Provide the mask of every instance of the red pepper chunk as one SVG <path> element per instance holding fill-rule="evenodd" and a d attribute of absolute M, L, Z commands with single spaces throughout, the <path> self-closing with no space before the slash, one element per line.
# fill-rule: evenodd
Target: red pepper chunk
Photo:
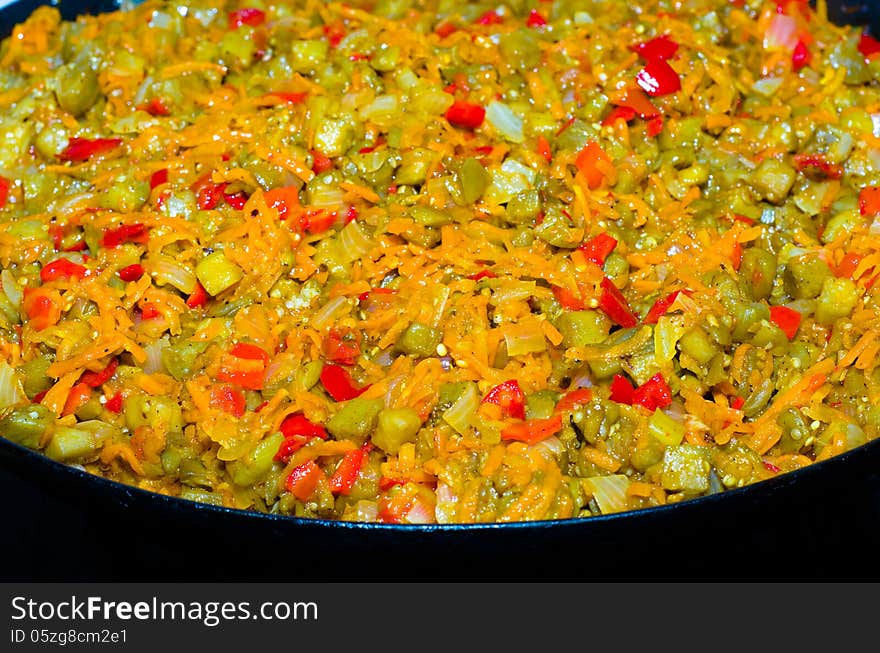
<path fill-rule="evenodd" d="M 785 306 L 772 306 L 770 309 L 770 318 L 771 322 L 781 329 L 786 335 L 789 340 L 793 339 L 800 325 L 802 317 L 798 311 Z"/>
<path fill-rule="evenodd" d="M 680 290 L 676 290 L 666 296 L 655 301 L 642 321 L 645 324 L 655 324 L 658 322 L 659 318 L 666 314 L 666 313 L 682 291 Z"/>
<path fill-rule="evenodd" d="M 681 81 L 677 72 L 663 59 L 652 59 L 636 74 L 636 82 L 647 94 L 653 97 L 665 96 L 679 91 L 681 87 Z"/>
<path fill-rule="evenodd" d="M 634 108 L 627 106 L 616 106 L 602 122 L 603 127 L 604 126 L 614 125 L 615 121 L 622 120 L 628 122 L 634 119 L 637 114 Z"/>
<path fill-rule="evenodd" d="M 94 139 L 80 138 L 70 138 L 67 146 L 57 157 L 63 161 L 80 162 L 88 160 L 93 156 L 110 152 L 120 146 L 122 142 L 122 138 L 98 138 Z"/>
<path fill-rule="evenodd" d="M 550 144 L 543 135 L 539 135 L 536 140 L 536 152 L 549 164 L 552 160 L 552 152 Z"/>
<path fill-rule="evenodd" d="M 320 376 L 320 380 L 323 386 L 335 401 L 346 401 L 360 396 L 370 386 L 365 386 L 361 388 L 355 387 L 353 380 L 349 372 L 342 367 L 332 364 L 326 364 L 322 369 Z"/>
<path fill-rule="evenodd" d="M 480 105 L 463 101 L 456 101 L 446 112 L 445 117 L 453 126 L 465 129 L 473 130 L 479 127 L 482 123 L 485 117 L 486 110 Z"/>
<path fill-rule="evenodd" d="M 526 26 L 532 28 L 543 27 L 548 25 L 548 21 L 536 10 L 532 9 L 529 14 L 526 20 Z"/>
<path fill-rule="evenodd" d="M 146 112 L 155 117 L 157 116 L 164 117 L 170 115 L 170 111 L 163 99 L 154 97 L 148 102 L 138 107 L 138 109 Z"/>
<path fill-rule="evenodd" d="M 206 304 L 208 297 L 207 292 L 199 282 L 196 282 L 196 286 L 191 295 L 187 298 L 186 303 L 187 307 L 191 308 L 196 308 Z"/>
<path fill-rule="evenodd" d="M 504 21 L 503 17 L 494 10 L 490 10 L 479 16 L 474 22 L 481 25 L 493 25 L 502 24 Z"/>
<path fill-rule="evenodd" d="M 41 280 L 46 283 L 60 279 L 69 279 L 73 278 L 80 279 L 84 278 L 88 272 L 87 268 L 81 265 L 74 263 L 68 259 L 60 258 L 49 263 L 41 269 L 40 274 Z"/>
<path fill-rule="evenodd" d="M 150 186 L 151 190 L 159 186 L 167 183 L 169 178 L 169 173 L 167 168 L 165 169 L 161 169 L 153 173 L 150 178 Z"/>
<path fill-rule="evenodd" d="M 109 411 L 116 414 L 120 413 L 122 409 L 124 397 L 123 398 L 122 392 L 116 392 L 113 396 L 106 400 L 104 407 Z"/>
<path fill-rule="evenodd" d="M 333 163 L 331 159 L 322 153 L 316 150 L 311 150 L 310 153 L 312 156 L 313 161 L 312 166 L 312 171 L 316 174 L 321 174 L 333 168 Z"/>
<path fill-rule="evenodd" d="M 610 399 L 615 402 L 630 405 L 633 403 L 633 395 L 636 389 L 630 381 L 620 374 L 616 374 L 613 378 L 610 384 Z"/>
<path fill-rule="evenodd" d="M 124 225 L 108 230 L 103 233 L 101 244 L 105 247 L 113 248 L 127 242 L 145 243 L 148 239 L 148 232 L 146 226 L 140 223 L 134 223 L 136 224 Z"/>
<path fill-rule="evenodd" d="M 329 485 L 332 492 L 338 495 L 349 495 L 352 489 L 368 456 L 369 444 L 355 450 L 347 452 L 340 462 L 329 480 Z"/>
<path fill-rule="evenodd" d="M 90 400 L 92 389 L 87 385 L 83 383 L 76 383 L 71 389 L 66 399 L 64 407 L 62 411 L 63 416 L 74 414 L 76 411 Z"/>
<path fill-rule="evenodd" d="M 476 281 L 486 278 L 497 278 L 497 274 L 488 269 L 484 269 L 474 274 L 468 275 L 468 279 Z"/>
<path fill-rule="evenodd" d="M 298 435 L 314 438 L 327 439 L 327 433 L 324 427 L 309 420 L 301 413 L 289 415 L 282 421 L 279 429 L 286 439 Z"/>
<path fill-rule="evenodd" d="M 745 403 L 745 398 L 738 396 L 734 396 L 730 402 L 730 407 L 735 410 L 739 410 L 743 407 Z"/>
<path fill-rule="evenodd" d="M 854 252 L 850 252 L 845 254 L 841 261 L 837 266 L 833 266 L 832 270 L 835 276 L 839 278 L 847 278 L 851 279 L 863 258 L 863 255 Z"/>
<path fill-rule="evenodd" d="M 585 178 L 590 189 L 594 189 L 599 187 L 613 169 L 613 163 L 611 159 L 596 141 L 590 141 L 578 154 L 575 160 L 575 165 L 579 171 Z"/>
<path fill-rule="evenodd" d="M 571 291 L 565 288 L 558 286 L 552 286 L 552 290 L 555 298 L 560 304 L 565 309 L 578 311 L 586 308 L 585 303 L 576 295 Z"/>
<path fill-rule="evenodd" d="M 231 356 L 242 361 L 242 363 L 222 367 L 216 375 L 217 380 L 233 383 L 252 390 L 260 390 L 264 387 L 265 367 L 269 359 L 269 354 L 258 346 L 248 343 L 236 343 L 229 352 Z M 248 363 L 243 361 L 255 361 Z"/>
<path fill-rule="evenodd" d="M 620 108 L 629 109 L 641 118 L 648 120 L 661 117 L 660 111 L 640 88 L 634 86 L 630 86 L 625 89 L 623 96 L 613 102 Z"/>
<path fill-rule="evenodd" d="M 444 39 L 459 30 L 454 24 L 448 21 L 444 21 L 437 25 L 434 30 L 434 33 L 442 39 Z"/>
<path fill-rule="evenodd" d="M 256 8 L 243 8 L 231 12 L 229 16 L 229 29 L 236 29 L 244 25 L 255 27 L 264 23 L 266 18 L 264 11 Z"/>
<path fill-rule="evenodd" d="M 359 334 L 353 330 L 334 327 L 330 329 L 324 340 L 323 347 L 325 357 L 329 360 L 344 365 L 354 365 L 361 352 Z"/>
<path fill-rule="evenodd" d="M 601 285 L 602 293 L 599 300 L 599 308 L 615 323 L 622 327 L 627 328 L 635 326 L 638 322 L 638 318 L 633 312 L 624 296 L 611 280 L 604 276 Z"/>
<path fill-rule="evenodd" d="M 29 325 L 35 330 L 40 331 L 57 323 L 61 315 L 61 311 L 57 302 L 50 296 L 38 290 L 34 289 L 26 288 L 24 292 L 22 303 L 22 307 L 29 320 Z"/>
<path fill-rule="evenodd" d="M 191 190 L 196 193 L 197 201 L 197 207 L 201 210 L 211 210 L 217 207 L 223 197 L 227 183 L 215 183 L 211 181 L 211 173 L 207 173 L 202 176 L 191 186 Z"/>
<path fill-rule="evenodd" d="M 145 273 L 143 266 L 139 264 L 132 264 L 119 270 L 117 274 L 122 281 L 130 282 L 139 280 Z"/>
<path fill-rule="evenodd" d="M 285 482 L 285 486 L 288 491 L 301 501 L 306 501 L 311 497 L 320 482 L 326 476 L 314 461 L 308 461 L 292 470 Z"/>
<path fill-rule="evenodd" d="M 82 374 L 79 380 L 80 383 L 83 383 L 92 388 L 98 388 L 111 379 L 119 365 L 118 359 L 113 358 L 101 372 L 95 372 L 89 371 Z"/>
<path fill-rule="evenodd" d="M 863 32 L 861 36 L 857 47 L 859 52 L 864 56 L 867 62 L 880 52 L 880 41 L 870 36 L 867 32 Z"/>
<path fill-rule="evenodd" d="M 288 104 L 301 104 L 309 94 L 306 92 L 294 92 L 272 91 L 265 94 L 265 97 L 276 97 Z"/>
<path fill-rule="evenodd" d="M 560 399 L 553 412 L 562 413 L 566 413 L 574 411 L 580 406 L 592 400 L 592 391 L 588 388 L 580 388 L 568 392 Z"/>
<path fill-rule="evenodd" d="M 603 266 L 608 256 L 615 248 L 618 243 L 616 239 L 604 232 L 594 237 L 588 241 L 580 245 L 578 248 L 584 255 L 587 260 L 592 262 L 599 267 Z"/>
<path fill-rule="evenodd" d="M 224 193 L 224 199 L 229 206 L 236 210 L 242 210 L 250 197 L 243 190 L 235 193 L 229 194 Z"/>
<path fill-rule="evenodd" d="M 525 396 L 517 380 L 506 381 L 492 388 L 483 399 L 481 403 L 490 403 L 499 406 L 504 416 L 511 417 L 518 419 L 525 419 Z"/>
<path fill-rule="evenodd" d="M 874 187 L 866 187 L 861 189 L 858 199 L 860 214 L 866 216 L 876 216 L 880 215 L 880 186 Z"/>
<path fill-rule="evenodd" d="M 4 208 L 8 200 L 11 184 L 10 180 L 3 176 L 0 176 L 0 209 Z"/>
<path fill-rule="evenodd" d="M 630 47 L 631 51 L 635 52 L 646 61 L 661 60 L 666 60 L 672 58 L 676 53 L 680 45 L 669 36 L 665 34 Z"/>
<path fill-rule="evenodd" d="M 238 417 L 243 416 L 246 408 L 246 402 L 243 394 L 238 390 L 228 385 L 220 385 L 212 388 L 210 394 L 210 402 L 211 406 Z"/>
<path fill-rule="evenodd" d="M 635 389 L 632 395 L 632 404 L 642 406 L 651 411 L 668 406 L 672 403 L 672 393 L 662 374 L 657 373 L 642 385 Z"/>
<path fill-rule="evenodd" d="M 560 415 L 556 415 L 546 419 L 535 419 L 523 422 L 515 423 L 504 428 L 501 432 L 501 439 L 507 441 L 517 441 L 532 445 L 542 441 L 554 435 L 562 428 L 562 419 Z"/>
<path fill-rule="evenodd" d="M 793 70 L 798 71 L 809 63 L 811 56 L 808 48 L 803 40 L 799 40 L 792 53 L 792 64 Z"/>

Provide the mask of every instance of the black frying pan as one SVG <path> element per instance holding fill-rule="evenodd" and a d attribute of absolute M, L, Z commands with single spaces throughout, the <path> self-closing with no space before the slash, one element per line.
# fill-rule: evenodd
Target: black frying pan
<path fill-rule="evenodd" d="M 577 520 L 497 525 L 399 526 L 307 520 L 226 509 L 153 494 L 103 479 L 55 462 L 0 437 L 0 520 L 0 580 L 209 580 L 441 579 L 700 579 L 880 578 L 880 440 L 838 457 L 771 480 L 676 505 Z M 873 33 L 880 35 L 880 0 L 853 2 L 829 2 L 829 15 L 839 23 L 872 24 Z M 60 0 L 57 4 L 65 18 L 117 8 L 115 0 Z M 20 0 L 0 11 L 0 33 L 6 34 L 44 0 Z"/>

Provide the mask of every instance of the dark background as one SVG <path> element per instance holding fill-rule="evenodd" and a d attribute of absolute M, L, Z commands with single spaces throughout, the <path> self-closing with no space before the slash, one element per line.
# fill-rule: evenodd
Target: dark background
<path fill-rule="evenodd" d="M 92 478 L 0 440 L 0 580 L 207 581 L 218 580 L 611 580 L 809 580 L 824 579 L 872 580 L 880 578 L 880 441 L 843 456 L 772 481 L 673 507 L 580 521 L 476 527 L 414 528 L 308 522 L 239 513 L 152 495 Z M 831 18 L 861 24 L 874 21 L 873 33 L 880 36 L 880 1 L 829 3 Z M 0 11 L 0 33 L 6 33 L 42 1 L 25 0 Z M 115 6 L 106 0 L 60 1 L 66 19 L 84 9 L 91 12 Z"/>

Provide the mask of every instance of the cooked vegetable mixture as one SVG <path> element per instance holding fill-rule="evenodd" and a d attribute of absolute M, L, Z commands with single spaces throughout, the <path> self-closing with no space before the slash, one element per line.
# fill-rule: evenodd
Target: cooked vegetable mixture
<path fill-rule="evenodd" d="M 388 523 L 485 522 L 585 517 L 681 501 L 768 479 L 855 448 L 880 435 L 880 45 L 858 29 L 836 27 L 802 1 L 733 0 L 547 1 L 376 0 L 368 3 L 152 0 L 124 11 L 63 22 L 55 8 L 41 7 L 0 46 L 0 434 L 64 463 L 141 488 L 202 502 L 288 515 Z"/>

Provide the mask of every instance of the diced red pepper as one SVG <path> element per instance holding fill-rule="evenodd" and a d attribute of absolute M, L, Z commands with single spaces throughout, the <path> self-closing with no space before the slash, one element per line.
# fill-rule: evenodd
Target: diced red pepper
<path fill-rule="evenodd" d="M 632 404 L 640 405 L 651 411 L 668 406 L 672 403 L 672 395 L 671 390 L 663 377 L 661 373 L 657 373 L 647 381 L 634 390 L 632 397 Z"/>
<path fill-rule="evenodd" d="M 276 453 L 273 457 L 275 461 L 287 464 L 294 453 L 295 453 L 313 439 L 302 435 L 294 435 L 284 440 L 280 445 Z"/>
<path fill-rule="evenodd" d="M 105 367 L 104 369 L 98 372 L 88 371 L 83 373 L 78 382 L 83 383 L 92 388 L 98 388 L 111 379 L 119 365 L 119 361 L 114 357 Z"/>
<path fill-rule="evenodd" d="M 22 307 L 28 318 L 30 326 L 38 331 L 42 330 L 57 323 L 61 315 L 61 311 L 59 306 L 53 298 L 42 292 L 37 289 L 26 288 L 23 295 Z"/>
<path fill-rule="evenodd" d="M 536 152 L 549 164 L 552 160 L 552 151 L 549 143 L 543 135 L 539 135 L 536 140 Z"/>
<path fill-rule="evenodd" d="M 122 281 L 130 282 L 139 280 L 145 272 L 143 266 L 139 264 L 132 264 L 119 270 L 117 274 Z"/>
<path fill-rule="evenodd" d="M 346 401 L 360 396 L 370 386 L 365 386 L 361 388 L 355 387 L 353 380 L 349 372 L 342 367 L 334 364 L 327 364 L 323 366 L 320 376 L 320 380 L 323 386 L 335 401 Z"/>
<path fill-rule="evenodd" d="M 0 176 L 0 209 L 4 208 L 8 200 L 11 184 L 10 180 L 3 176 Z"/>
<path fill-rule="evenodd" d="M 276 97 L 289 104 L 299 104 L 303 102 L 309 94 L 306 92 L 294 92 L 272 91 L 265 94 L 266 97 Z"/>
<path fill-rule="evenodd" d="M 645 324 L 654 324 L 666 313 L 682 291 L 680 290 L 676 290 L 662 298 L 656 300 L 642 321 Z"/>
<path fill-rule="evenodd" d="M 635 86 L 630 86 L 625 89 L 623 96 L 613 101 L 618 107 L 631 109 L 641 118 L 647 120 L 662 117 L 659 110 L 641 89 Z"/>
<path fill-rule="evenodd" d="M 160 116 L 162 117 L 170 115 L 170 111 L 162 98 L 154 97 L 147 103 L 138 107 L 141 110 L 145 111 L 153 116 Z"/>
<path fill-rule="evenodd" d="M 512 417 L 518 419 L 525 419 L 525 396 L 517 380 L 506 381 L 492 388 L 483 399 L 481 403 L 490 403 L 500 407 L 503 416 Z"/>
<path fill-rule="evenodd" d="M 248 194 L 243 191 L 239 191 L 231 194 L 224 194 L 224 199 L 229 206 L 236 210 L 242 210 L 246 204 L 249 198 Z"/>
<path fill-rule="evenodd" d="M 211 181 L 212 173 L 206 173 L 193 183 L 190 189 L 196 193 L 197 201 L 197 205 L 200 210 L 211 210 L 217 207 L 224 195 L 224 191 L 227 185 L 226 183 L 216 183 Z"/>
<path fill-rule="evenodd" d="M 73 414 L 81 407 L 89 401 L 91 397 L 91 387 L 84 383 L 76 383 L 71 389 L 67 397 L 62 413 L 64 416 Z"/>
<path fill-rule="evenodd" d="M 599 267 L 603 266 L 608 256 L 615 248 L 618 243 L 616 239 L 604 232 L 579 245 L 578 249 L 582 252 L 587 260 L 592 262 Z"/>
<path fill-rule="evenodd" d="M 456 101 L 446 112 L 445 117 L 453 126 L 465 129 L 473 130 L 479 127 L 482 123 L 485 117 L 486 110 L 480 105 L 464 101 Z"/>
<path fill-rule="evenodd" d="M 85 277 L 88 271 L 86 267 L 82 266 L 64 258 L 60 258 L 49 263 L 41 269 L 40 274 L 41 280 L 46 283 L 60 279 L 67 279 L 74 278 L 81 279 Z"/>
<path fill-rule="evenodd" d="M 543 27 L 549 24 L 545 17 L 533 8 L 529 13 L 529 14 L 526 20 L 526 26 L 532 28 Z"/>
<path fill-rule="evenodd" d="M 828 163 L 823 155 L 803 154 L 797 154 L 793 158 L 796 167 L 799 171 L 804 172 L 811 170 L 816 170 L 822 175 L 830 179 L 840 179 L 844 173 L 842 165 Z"/>
<path fill-rule="evenodd" d="M 309 420 L 301 413 L 289 415 L 282 421 L 279 429 L 286 439 L 298 435 L 314 438 L 327 439 L 327 433 L 324 427 Z"/>
<path fill-rule="evenodd" d="M 442 39 L 447 37 L 459 29 L 452 23 L 448 21 L 443 21 L 435 27 L 434 32 L 437 35 Z"/>
<path fill-rule="evenodd" d="M 405 479 L 387 477 L 382 477 L 380 478 L 378 486 L 379 490 L 384 492 L 393 487 L 399 485 L 405 485 L 408 481 Z"/>
<path fill-rule="evenodd" d="M 294 209 L 300 207 L 299 196 L 299 189 L 295 186 L 289 186 L 271 189 L 264 194 L 264 199 L 269 207 L 276 209 L 280 220 L 285 220 L 290 212 Z"/>
<path fill-rule="evenodd" d="M 354 365 L 361 352 L 360 341 L 359 334 L 354 330 L 336 327 L 332 327 L 323 341 L 324 356 L 329 360 L 344 365 Z"/>
<path fill-rule="evenodd" d="M 765 468 L 769 471 L 773 473 L 780 473 L 782 469 L 768 461 L 762 461 Z"/>
<path fill-rule="evenodd" d="M 324 232 L 335 225 L 339 214 L 335 211 L 330 211 L 326 209 L 311 209 L 301 214 L 297 222 L 297 227 L 302 231 L 306 231 L 313 234 Z"/>
<path fill-rule="evenodd" d="M 793 70 L 798 71 L 809 63 L 811 56 L 808 48 L 806 44 L 803 40 L 799 40 L 792 54 L 792 64 Z"/>
<path fill-rule="evenodd" d="M 554 415 L 553 417 L 542 419 L 534 419 L 523 422 L 519 422 L 506 426 L 501 432 L 501 439 L 505 441 L 517 441 L 532 445 L 542 441 L 556 434 L 562 427 L 562 419 L 560 415 Z"/>
<path fill-rule="evenodd" d="M 681 81 L 677 72 L 663 59 L 655 59 L 650 61 L 636 74 L 636 82 L 647 94 L 653 97 L 658 97 L 678 92 L 681 88 Z"/>
<path fill-rule="evenodd" d="M 285 486 L 288 491 L 301 501 L 307 501 L 312 495 L 317 487 L 319 482 L 325 477 L 324 473 L 318 465 L 313 461 L 309 461 L 291 470 L 285 482 Z"/>
<path fill-rule="evenodd" d="M 142 320 L 149 320 L 157 318 L 162 316 L 162 313 L 156 305 L 149 302 L 145 302 L 140 308 L 140 315 Z"/>
<path fill-rule="evenodd" d="M 621 120 L 628 122 L 635 118 L 637 114 L 634 108 L 627 106 L 615 106 L 606 118 L 602 121 L 602 125 L 606 126 L 613 125 L 616 121 Z"/>
<path fill-rule="evenodd" d="M 145 225 L 140 223 L 126 225 L 122 225 L 118 227 L 104 231 L 102 238 L 102 245 L 109 248 L 116 247 L 127 242 L 145 243 L 148 239 L 148 231 Z"/>
<path fill-rule="evenodd" d="M 569 290 L 559 286 L 552 286 L 552 290 L 555 298 L 565 309 L 578 311 L 579 310 L 583 310 L 586 306 L 582 299 Z"/>
<path fill-rule="evenodd" d="M 151 190 L 155 188 L 168 182 L 169 177 L 169 173 L 168 169 L 160 169 L 153 173 L 150 178 L 150 186 Z"/>
<path fill-rule="evenodd" d="M 630 381 L 620 374 L 615 374 L 609 387 L 610 391 L 610 399 L 615 402 L 630 405 L 633 403 L 633 396 L 636 389 Z"/>
<path fill-rule="evenodd" d="M 646 129 L 647 134 L 651 137 L 656 136 L 662 132 L 664 124 L 664 120 L 662 116 L 657 116 L 657 117 L 650 119 L 647 124 Z"/>
<path fill-rule="evenodd" d="M 359 214 L 357 208 L 354 206 L 349 206 L 346 210 L 345 214 L 344 219 L 345 224 L 347 225 L 356 220 Z"/>
<path fill-rule="evenodd" d="M 858 43 L 858 51 L 864 56 L 866 61 L 871 59 L 880 52 L 880 41 L 870 36 L 867 32 L 863 32 Z"/>
<path fill-rule="evenodd" d="M 208 298 L 207 292 L 201 284 L 202 283 L 196 282 L 196 287 L 192 294 L 187 298 L 186 303 L 187 307 L 194 308 L 205 305 Z"/>
<path fill-rule="evenodd" d="M 865 187 L 860 190 L 858 202 L 861 215 L 868 216 L 876 216 L 880 215 L 880 186 L 874 187 Z"/>
<path fill-rule="evenodd" d="M 578 154 L 575 161 L 575 165 L 579 171 L 583 174 L 590 189 L 594 189 L 599 187 L 607 177 L 608 173 L 613 167 L 613 163 L 611 159 L 596 141 L 590 141 Z"/>
<path fill-rule="evenodd" d="M 330 488 L 333 493 L 339 495 L 349 495 L 352 489 L 368 456 L 368 449 L 366 446 L 346 453 L 329 479 Z"/>
<path fill-rule="evenodd" d="M 788 339 L 792 340 L 796 334 L 801 322 L 802 317 L 800 312 L 791 308 L 784 306 L 770 306 L 770 320 L 785 333 Z"/>
<path fill-rule="evenodd" d="M 503 17 L 494 10 L 490 10 L 479 16 L 474 22 L 481 25 L 493 25 L 502 24 L 504 21 Z"/>
<path fill-rule="evenodd" d="M 263 387 L 265 375 L 265 367 L 270 357 L 268 353 L 260 347 L 250 343 L 236 343 L 230 350 L 230 355 L 237 359 L 260 362 L 260 366 L 248 365 L 222 367 L 218 372 L 216 378 L 221 381 L 233 383 L 252 390 L 259 390 Z"/>
<path fill-rule="evenodd" d="M 736 410 L 740 410 L 744 406 L 745 402 L 745 398 L 738 396 L 734 396 L 730 402 L 730 407 Z"/>
<path fill-rule="evenodd" d="M 106 409 L 113 413 L 118 414 L 121 412 L 124 398 L 122 392 L 116 392 L 113 396 L 106 400 L 104 405 Z"/>
<path fill-rule="evenodd" d="M 486 278 L 497 278 L 497 274 L 487 269 L 483 269 L 477 273 L 467 276 L 468 279 L 477 281 Z"/>
<path fill-rule="evenodd" d="M 638 319 L 630 307 L 626 299 L 621 292 L 610 279 L 604 277 L 601 284 L 602 293 L 599 300 L 599 308 L 616 324 L 622 327 L 627 328 L 633 327 L 638 323 Z"/>
<path fill-rule="evenodd" d="M 236 29 L 244 25 L 256 27 L 264 23 L 266 19 L 265 12 L 256 8 L 241 8 L 230 13 L 229 18 L 229 29 Z"/>
<path fill-rule="evenodd" d="M 80 138 L 70 138 L 67 147 L 57 156 L 64 161 L 80 162 L 85 161 L 96 155 L 107 153 L 114 150 L 120 146 L 122 142 L 122 138 L 98 138 L 94 139 Z"/>
<path fill-rule="evenodd" d="M 568 392 L 560 399 L 555 408 L 555 412 L 562 413 L 572 412 L 578 407 L 591 401 L 592 399 L 592 391 L 588 388 L 580 388 Z"/>
<path fill-rule="evenodd" d="M 237 417 L 243 416 L 246 408 L 246 401 L 244 396 L 241 391 L 229 385 L 219 385 L 212 388 L 210 394 L 210 404 L 214 407 L 224 411 Z"/>
<path fill-rule="evenodd" d="M 668 35 L 665 34 L 630 47 L 630 50 L 637 53 L 641 57 L 647 61 L 670 59 L 675 55 L 680 45 Z"/>
<path fill-rule="evenodd" d="M 331 159 L 317 150 L 310 150 L 313 159 L 312 170 L 315 174 L 321 174 L 333 168 L 333 163 Z"/>
<path fill-rule="evenodd" d="M 346 35 L 346 31 L 344 25 L 339 22 L 330 24 L 326 24 L 321 28 L 328 40 L 330 47 L 335 49 Z"/>

